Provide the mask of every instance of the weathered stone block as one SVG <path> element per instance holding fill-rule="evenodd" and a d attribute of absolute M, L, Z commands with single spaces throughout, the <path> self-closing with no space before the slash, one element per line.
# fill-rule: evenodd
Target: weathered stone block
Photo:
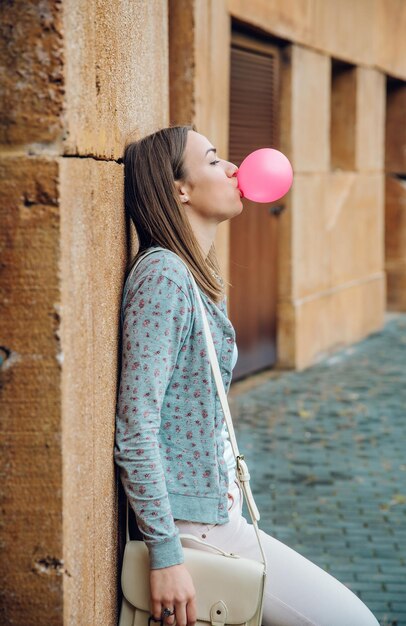
<path fill-rule="evenodd" d="M 0 302 L 1 309 L 3 354 L 5 358 L 1 366 L 2 410 L 2 474 L 8 478 L 2 481 L 3 524 L 2 535 L 5 553 L 10 556 L 3 598 L 3 605 L 7 623 L 25 624 L 46 622 L 51 625 L 62 623 L 62 545 L 61 396 L 60 385 L 62 357 L 60 339 L 59 232 L 58 163 L 52 159 L 9 156 L 0 161 L 0 247 L 2 251 L 2 278 Z"/>
<path fill-rule="evenodd" d="M 295 336 L 295 367 L 299 370 L 309 366 L 323 359 L 328 353 L 330 346 L 330 298 L 330 294 L 294 302 L 296 331 Z"/>
<path fill-rule="evenodd" d="M 62 137 L 62 115 L 64 96 L 63 58 L 63 45 L 60 1 L 45 0 L 41 2 L 25 2 L 21 0 L 16 2 L 2 2 L 0 10 L 0 67 L 2 75 L 2 88 L 0 102 L 1 117 L 0 132 L 0 143 L 25 145 L 35 142 L 47 143 L 57 141 Z"/>
<path fill-rule="evenodd" d="M 231 15 L 247 23 L 253 24 L 262 28 L 266 27 L 273 34 L 298 42 L 309 43 L 313 35 L 314 23 L 314 0 L 276 0 L 252 0 L 248 2 L 245 0 L 227 0 L 228 9 Z"/>
<path fill-rule="evenodd" d="M 170 107 L 170 123 L 175 124 L 190 124 L 194 121 L 195 111 L 195 85 L 196 63 L 196 42 L 195 1 L 185 0 L 168 0 L 169 48 L 169 85 Z"/>
<path fill-rule="evenodd" d="M 118 349 L 120 308 L 124 273 L 127 260 L 126 226 L 123 205 L 123 185 L 122 166 L 95 159 L 61 159 L 61 242 L 62 320 L 61 337 L 65 356 L 62 380 L 63 404 L 64 511 L 70 511 L 64 517 L 64 556 L 66 568 L 73 573 L 64 583 L 66 623 L 113 624 L 116 608 L 116 576 L 117 514 L 114 464 L 112 456 L 114 443 L 116 393 L 118 381 L 117 365 L 121 355 Z"/>
<path fill-rule="evenodd" d="M 326 196 L 326 204 L 328 208 L 327 229 L 329 236 L 331 260 L 330 273 L 330 287 L 334 288 L 345 283 L 365 278 L 383 270 L 384 262 L 384 224 L 383 175 L 378 173 L 374 174 L 362 174 L 334 172 L 330 175 Z"/>
<path fill-rule="evenodd" d="M 374 16 L 375 27 L 374 30 L 374 55 L 376 58 L 376 64 L 383 69 L 386 73 L 406 79 L 406 39 L 404 35 L 406 28 L 406 3 L 402 0 L 379 0 Z"/>
<path fill-rule="evenodd" d="M 301 302 L 295 303 L 295 324 L 296 328 L 295 365 L 299 370 L 316 363 L 346 346 L 358 341 L 381 328 L 384 322 L 384 316 L 386 303 L 385 280 L 385 274 L 381 273 L 375 276 L 343 289 L 332 291 L 317 298 L 307 299 Z"/>
<path fill-rule="evenodd" d="M 306 175 L 296 174 L 291 193 L 292 215 L 292 254 L 293 276 L 292 293 L 294 298 L 300 298 L 311 294 L 315 294 L 328 288 L 330 284 L 330 259 L 331 253 L 328 227 L 329 211 L 326 198 L 328 179 L 327 175 Z"/>
<path fill-rule="evenodd" d="M 330 296 L 330 323 L 329 344 L 333 350 L 359 341 L 373 332 L 380 330 L 383 326 L 386 307 L 386 289 L 384 272 L 379 272 L 344 289 L 339 289 Z"/>
<path fill-rule="evenodd" d="M 355 132 L 356 136 L 356 170 L 383 170 L 384 166 L 385 104 L 385 78 L 384 74 L 372 68 L 358 67 L 356 71 L 357 77 L 357 108 Z"/>
<path fill-rule="evenodd" d="M 277 361 L 276 366 L 281 369 L 290 368 L 294 368 L 296 361 L 296 327 L 295 310 L 293 302 L 288 300 L 278 301 L 277 312 Z"/>
<path fill-rule="evenodd" d="M 293 45 L 292 56 L 292 116 L 291 121 L 292 163 L 295 173 L 306 172 L 322 172 L 328 170 L 330 166 L 330 102 L 331 62 L 328 57 L 308 49 Z"/>
<path fill-rule="evenodd" d="M 68 0 L 64 5 L 65 61 L 66 89 L 66 131 L 65 150 L 67 154 L 92 155 L 107 158 L 121 157 L 127 139 L 137 138 L 169 123 L 168 59 L 168 25 L 167 4 L 158 0 L 146 2 L 121 2 L 117 0 L 102 3 L 95 1 Z"/>
<path fill-rule="evenodd" d="M 313 20 L 312 37 L 309 44 L 325 51 L 335 57 L 348 61 L 358 63 L 369 63 L 376 53 L 374 40 L 375 30 L 378 26 L 376 21 L 378 4 L 382 0 L 358 0 L 354 3 L 350 0 L 342 0 L 338 3 L 334 0 L 312 0 Z"/>

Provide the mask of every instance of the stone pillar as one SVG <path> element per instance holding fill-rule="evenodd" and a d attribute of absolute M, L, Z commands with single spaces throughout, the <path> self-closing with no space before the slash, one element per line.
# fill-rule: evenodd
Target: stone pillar
<path fill-rule="evenodd" d="M 323 334 L 323 327 L 327 325 L 327 321 L 320 323 L 326 316 L 322 301 L 317 302 L 316 294 L 323 291 L 328 284 L 329 248 L 325 237 L 326 221 L 325 198 L 326 182 L 330 165 L 330 58 L 312 50 L 294 45 L 282 55 L 281 121 L 282 149 L 290 157 L 294 172 L 294 180 L 292 189 L 286 200 L 286 211 L 281 214 L 279 228 L 280 236 L 278 266 L 279 297 L 278 308 L 278 367 L 301 367 L 312 362 L 315 354 L 310 344 L 310 324 L 315 315 L 319 326 L 317 336 L 324 345 L 328 339 Z"/>
<path fill-rule="evenodd" d="M 1 3 L 0 25 L 1 33 L 0 62 L 3 86 L 1 98 L 0 158 L 1 286 L 1 385 L 2 433 L 1 472 L 2 510 L 2 622 L 6 624 L 63 624 L 63 581 L 68 574 L 63 560 L 62 499 L 61 383 L 63 356 L 60 333 L 61 305 L 61 288 L 58 272 L 60 249 L 59 171 L 56 155 L 63 131 L 62 114 L 64 99 L 62 17 L 60 4 L 44 1 L 40 8 L 33 3 Z"/>
<path fill-rule="evenodd" d="M 3 540 L 7 565 L 3 580 L 3 614 L 6 623 L 61 625 L 117 624 L 118 561 L 116 476 L 113 462 L 114 425 L 118 365 L 119 311 L 124 271 L 135 237 L 125 220 L 122 195 L 123 169 L 119 162 L 125 141 L 151 132 L 169 122 L 167 9 L 164 0 L 112 2 L 69 0 L 62 2 L 45 1 L 41 3 L 2 3 L 2 47 L 0 61 L 6 77 L 3 95 L 0 155 L 2 243 L 2 362 L 3 455 Z"/>
<path fill-rule="evenodd" d="M 223 158 L 228 158 L 229 96 L 230 38 L 231 28 L 230 19 L 225 0 L 169 0 L 170 64 L 170 118 L 172 123 L 183 124 L 195 124 L 198 132 L 205 135 L 216 147 L 219 155 Z M 228 281 L 229 269 L 229 222 L 224 222 L 219 226 L 215 244 L 219 261 L 224 277 Z"/>

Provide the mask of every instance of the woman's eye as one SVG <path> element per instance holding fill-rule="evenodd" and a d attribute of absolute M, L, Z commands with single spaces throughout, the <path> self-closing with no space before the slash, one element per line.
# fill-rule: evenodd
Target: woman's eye
<path fill-rule="evenodd" d="M 216 160 L 212 162 L 209 164 L 214 165 L 220 162 L 220 160 Z"/>

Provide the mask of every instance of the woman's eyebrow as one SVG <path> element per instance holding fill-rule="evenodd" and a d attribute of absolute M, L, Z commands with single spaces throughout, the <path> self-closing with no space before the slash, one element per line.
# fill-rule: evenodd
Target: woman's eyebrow
<path fill-rule="evenodd" d="M 216 148 L 212 147 L 214 148 L 210 148 L 206 151 L 205 156 L 210 152 L 212 151 L 212 152 L 216 153 Z"/>

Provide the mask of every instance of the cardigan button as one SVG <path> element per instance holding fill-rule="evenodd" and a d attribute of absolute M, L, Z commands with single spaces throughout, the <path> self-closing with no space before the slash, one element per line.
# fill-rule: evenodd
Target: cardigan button
<path fill-rule="evenodd" d="M 202 534 L 202 538 L 206 538 L 206 534 Z"/>

